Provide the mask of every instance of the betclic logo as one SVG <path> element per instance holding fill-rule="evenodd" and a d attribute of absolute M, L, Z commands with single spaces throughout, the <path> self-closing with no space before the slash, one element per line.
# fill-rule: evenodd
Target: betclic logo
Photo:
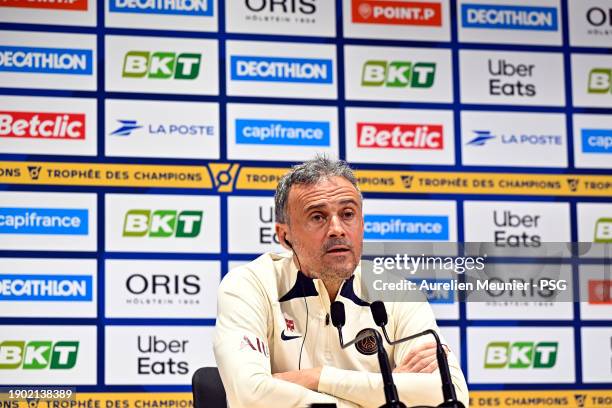
<path fill-rule="evenodd" d="M 598 47 L 609 47 L 612 39 L 612 6 L 608 0 L 589 0 L 587 1 L 573 1 L 568 3 L 568 7 L 570 43 L 573 46 Z"/>
<path fill-rule="evenodd" d="M 357 143 L 358 147 L 365 148 L 411 149 L 440 150 L 444 148 L 444 133 L 443 126 L 439 124 L 394 124 L 358 122 L 357 127 L 358 140 Z"/>
<path fill-rule="evenodd" d="M 344 37 L 406 39 L 417 39 L 421 34 L 421 40 L 442 41 L 449 41 L 449 8 L 448 1 L 442 0 L 351 0 L 344 2 Z M 374 37 L 378 33 L 380 37 Z"/>
<path fill-rule="evenodd" d="M 214 95 L 218 93 L 218 64 L 217 41 L 213 40 L 189 39 L 177 39 L 145 37 L 106 36 L 106 90 L 111 91 L 144 92 L 197 94 Z"/>
<path fill-rule="evenodd" d="M 55 138 L 69 140 L 81 140 L 85 139 L 85 115 L 76 113 L 52 113 L 0 111 L 0 138 L 4 137 L 19 138 Z"/>
<path fill-rule="evenodd" d="M 89 0 L 59 0 L 55 1 L 43 0 L 2 0 L 0 3 L 0 20 L 3 22 L 37 24 L 71 25 L 82 26 L 95 26 L 96 22 L 96 13 L 95 0 L 93 3 Z"/>
<path fill-rule="evenodd" d="M 3 333 L 0 337 L 0 382 L 8 384 L 37 385 L 46 384 L 76 384 L 80 385 L 95 384 L 96 378 L 95 350 L 96 344 L 96 328 L 92 326 L 3 326 Z"/>
<path fill-rule="evenodd" d="M 66 0 L 54 2 L 50 2 L 45 0 L 4 0 L 0 3 L 0 7 L 12 7 L 25 8 L 40 9 L 63 10 L 87 10 L 88 6 L 88 0 Z"/>

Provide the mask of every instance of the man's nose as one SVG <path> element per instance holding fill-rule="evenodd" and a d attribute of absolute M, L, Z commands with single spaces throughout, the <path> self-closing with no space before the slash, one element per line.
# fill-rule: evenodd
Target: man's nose
<path fill-rule="evenodd" d="M 328 236 L 331 237 L 345 236 L 345 232 L 344 227 L 342 224 L 340 217 L 336 216 L 332 216 L 330 222 L 330 224 L 328 232 Z"/>

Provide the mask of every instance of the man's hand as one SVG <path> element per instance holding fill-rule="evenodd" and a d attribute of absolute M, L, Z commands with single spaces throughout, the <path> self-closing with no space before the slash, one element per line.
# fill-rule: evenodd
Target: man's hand
<path fill-rule="evenodd" d="M 304 369 L 298 370 L 285 372 L 273 374 L 274 378 L 290 382 L 304 387 L 313 391 L 318 391 L 318 386 L 322 368 L 320 366 L 315 368 Z"/>
<path fill-rule="evenodd" d="M 395 373 L 433 373 L 438 367 L 436 356 L 436 342 L 426 342 L 428 343 L 423 343 L 416 346 L 411 350 L 409 352 L 401 363 L 392 371 Z M 444 346 L 447 353 L 450 351 Z"/>

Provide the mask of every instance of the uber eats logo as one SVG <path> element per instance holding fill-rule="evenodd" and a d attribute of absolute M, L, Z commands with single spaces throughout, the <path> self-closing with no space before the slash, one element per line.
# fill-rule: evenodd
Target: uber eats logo
<path fill-rule="evenodd" d="M 159 237 L 193 238 L 198 236 L 201 231 L 203 215 L 203 211 L 148 210 L 142 209 L 134 209 L 127 212 L 124 219 L 123 234 L 124 237 Z"/>
<path fill-rule="evenodd" d="M 508 342 L 492 342 L 487 345 L 484 366 L 488 369 L 494 369 L 507 368 L 511 369 L 544 368 L 551 368 L 555 366 L 557 360 L 558 342 L 516 342 L 512 343 Z"/>
<path fill-rule="evenodd" d="M 141 78 L 166 79 L 193 80 L 199 76 L 201 63 L 201 54 L 195 53 L 152 52 L 144 51 L 129 51 L 124 57 L 122 76 L 126 78 Z"/>
<path fill-rule="evenodd" d="M 370 60 L 365 62 L 362 73 L 362 86 L 403 88 L 407 87 L 416 88 L 429 88 L 433 86 L 436 67 L 436 63 L 424 63 L 422 62 L 414 63 L 407 61 L 392 61 Z"/>
<path fill-rule="evenodd" d="M 612 69 L 606 68 L 595 68 L 590 71 L 588 81 L 588 93 L 595 94 L 605 94 L 612 93 Z"/>
<path fill-rule="evenodd" d="M 48 341 L 4 341 L 0 343 L 0 369 L 44 369 L 48 368 L 52 370 L 61 369 L 72 369 L 76 364 L 79 345 L 79 341 L 60 341 L 56 342 Z"/>

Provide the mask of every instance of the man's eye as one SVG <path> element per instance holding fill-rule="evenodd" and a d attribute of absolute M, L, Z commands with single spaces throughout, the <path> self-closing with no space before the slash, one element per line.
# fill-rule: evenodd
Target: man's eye
<path fill-rule="evenodd" d="M 311 218 L 312 220 L 316 222 L 320 222 L 320 221 L 324 220 L 324 217 L 320 214 L 314 214 Z"/>
<path fill-rule="evenodd" d="M 354 217 L 355 215 L 356 214 L 352 211 L 345 211 L 344 213 L 344 217 L 348 219 L 350 219 Z"/>

